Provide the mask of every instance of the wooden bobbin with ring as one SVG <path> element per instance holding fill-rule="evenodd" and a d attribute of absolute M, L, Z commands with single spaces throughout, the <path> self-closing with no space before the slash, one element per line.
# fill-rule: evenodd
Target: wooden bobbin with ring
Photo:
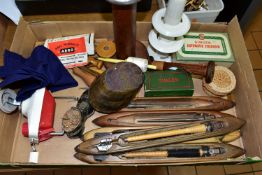
<path fill-rule="evenodd" d="M 103 41 L 97 44 L 96 48 L 96 52 L 100 57 L 109 58 L 115 55 L 116 51 L 116 46 L 114 42 L 110 40 L 106 41 Z"/>

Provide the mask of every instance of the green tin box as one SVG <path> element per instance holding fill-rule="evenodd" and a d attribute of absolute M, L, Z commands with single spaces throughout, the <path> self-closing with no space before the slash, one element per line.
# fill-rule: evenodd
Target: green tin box
<path fill-rule="evenodd" d="M 192 78 L 191 74 L 190 74 L 185 71 L 181 69 L 177 69 L 178 70 L 153 71 L 149 71 L 145 73 L 145 77 L 144 96 L 147 97 L 159 97 L 178 96 L 192 96 L 194 92 L 194 87 Z"/>
<path fill-rule="evenodd" d="M 182 48 L 177 52 L 176 57 L 176 61 L 187 63 L 201 63 L 209 61 L 215 61 L 217 65 L 219 65 L 229 67 L 235 62 L 234 55 L 232 51 L 230 41 L 227 33 L 223 33 L 203 32 L 190 32 L 183 36 L 184 38 L 184 44 Z"/>

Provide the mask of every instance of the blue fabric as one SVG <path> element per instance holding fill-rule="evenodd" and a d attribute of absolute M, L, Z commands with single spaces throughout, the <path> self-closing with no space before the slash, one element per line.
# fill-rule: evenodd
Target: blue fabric
<path fill-rule="evenodd" d="M 26 59 L 20 55 L 6 50 L 4 54 L 4 66 L 0 67 L 0 77 L 4 79 L 0 84 L 0 88 L 5 87 L 10 85 L 19 84 L 20 88 L 18 92 L 16 100 L 18 101 L 22 101 L 28 98 L 38 89 L 45 87 L 52 92 L 68 88 L 77 86 L 78 84 L 73 78 L 60 61 L 56 55 L 55 55 L 48 49 L 43 46 L 37 46 L 33 51 L 30 57 Z"/>

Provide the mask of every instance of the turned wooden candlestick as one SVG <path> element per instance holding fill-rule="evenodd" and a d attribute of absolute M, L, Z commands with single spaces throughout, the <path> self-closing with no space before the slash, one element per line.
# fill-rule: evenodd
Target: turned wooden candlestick
<path fill-rule="evenodd" d="M 125 59 L 130 56 L 135 56 L 136 48 L 136 28 L 135 30 L 136 24 L 136 2 L 135 4 L 127 5 L 117 5 L 113 4 L 112 7 L 113 18 L 114 34 L 114 39 L 116 46 L 116 55 L 118 59 Z"/>
<path fill-rule="evenodd" d="M 114 41 L 116 45 L 116 57 L 119 59 L 125 59 L 131 56 L 134 57 L 134 56 L 143 58 L 148 59 L 148 55 L 146 47 L 140 42 L 136 40 L 136 14 L 137 2 L 141 0 L 129 0 L 125 1 L 117 0 L 108 0 L 112 5 L 113 20 L 114 34 Z"/>

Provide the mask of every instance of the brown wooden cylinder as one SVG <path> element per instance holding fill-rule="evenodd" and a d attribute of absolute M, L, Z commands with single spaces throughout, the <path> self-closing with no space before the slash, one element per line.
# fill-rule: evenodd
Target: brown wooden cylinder
<path fill-rule="evenodd" d="M 215 63 L 212 61 L 210 61 L 206 64 L 193 64 L 172 62 L 171 63 L 167 62 L 157 61 L 153 61 L 151 64 L 156 66 L 156 69 L 159 70 L 166 70 L 170 68 L 171 67 L 178 67 L 183 69 L 188 72 L 197 75 L 201 75 L 199 76 L 205 77 L 205 79 L 206 83 L 210 83 L 212 80 L 214 76 Z"/>
<path fill-rule="evenodd" d="M 118 59 L 126 59 L 131 56 L 136 56 L 136 9 L 137 3 L 132 3 L 134 4 L 124 5 L 112 4 L 113 21 L 114 31 L 114 41 L 116 45 L 116 55 Z"/>
<path fill-rule="evenodd" d="M 93 108 L 97 111 L 103 113 L 111 113 L 116 112 L 123 108 L 127 106 L 130 102 L 136 95 L 142 86 L 144 81 L 144 75 L 140 68 L 134 64 L 125 62 L 115 64 L 111 67 L 92 83 L 89 93 L 89 101 Z"/>

